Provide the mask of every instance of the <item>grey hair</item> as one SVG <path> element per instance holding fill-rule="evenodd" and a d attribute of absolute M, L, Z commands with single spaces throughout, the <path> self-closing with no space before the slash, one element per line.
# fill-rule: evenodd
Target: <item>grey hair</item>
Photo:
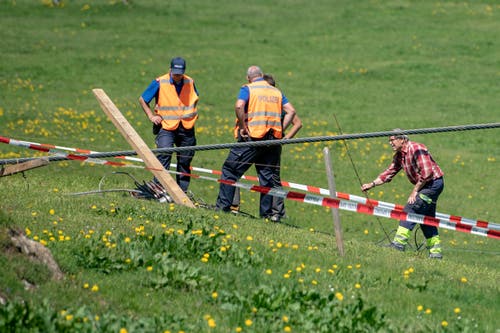
<path fill-rule="evenodd" d="M 262 77 L 263 75 L 263 71 L 257 66 L 250 66 L 247 71 L 247 76 L 249 80 L 251 80 L 258 77 Z"/>
<path fill-rule="evenodd" d="M 402 139 L 406 141 L 410 140 L 409 139 L 408 135 L 404 134 L 402 129 L 398 128 L 394 128 L 396 129 L 393 129 L 394 134 L 393 136 L 397 139 Z"/>

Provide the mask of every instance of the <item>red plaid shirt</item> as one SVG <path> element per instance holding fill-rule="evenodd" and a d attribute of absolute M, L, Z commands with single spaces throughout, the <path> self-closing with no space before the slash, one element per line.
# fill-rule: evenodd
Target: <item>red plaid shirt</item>
<path fill-rule="evenodd" d="M 394 154 L 392 162 L 386 170 L 379 175 L 379 178 L 385 183 L 390 182 L 397 173 L 403 168 L 407 176 L 407 177 L 412 184 L 416 184 L 420 180 L 427 182 L 428 181 L 442 177 L 444 174 L 432 157 L 425 145 L 418 143 L 409 141 L 403 145 L 402 149 Z"/>

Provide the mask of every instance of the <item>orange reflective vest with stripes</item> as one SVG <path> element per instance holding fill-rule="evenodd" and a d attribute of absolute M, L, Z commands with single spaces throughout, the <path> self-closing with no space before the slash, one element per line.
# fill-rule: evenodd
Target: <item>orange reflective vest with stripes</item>
<path fill-rule="evenodd" d="M 185 74 L 183 79 L 184 81 L 180 94 L 178 95 L 174 84 L 170 84 L 170 74 L 167 74 L 157 79 L 160 85 L 157 104 L 154 111 L 163 118 L 162 127 L 166 130 L 176 130 L 181 122 L 184 128 L 189 129 L 193 128 L 198 117 L 197 108 L 198 96 L 195 90 L 193 79 L 186 75 Z"/>
<path fill-rule="evenodd" d="M 262 79 L 245 85 L 249 88 L 249 97 L 247 113 L 247 124 L 250 137 L 260 139 L 264 137 L 272 129 L 273 136 L 278 139 L 282 138 L 282 124 L 281 120 L 282 106 L 282 94 L 280 90 L 272 86 Z"/>

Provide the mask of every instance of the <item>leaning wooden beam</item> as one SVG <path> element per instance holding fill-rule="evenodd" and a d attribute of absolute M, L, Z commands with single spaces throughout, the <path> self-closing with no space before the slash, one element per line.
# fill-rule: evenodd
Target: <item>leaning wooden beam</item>
<path fill-rule="evenodd" d="M 49 160 L 42 158 L 38 159 L 36 159 L 21 163 L 12 165 L 8 165 L 4 167 L 0 168 L 0 177 L 10 175 L 28 170 L 39 167 L 44 166 L 49 164 Z"/>
<path fill-rule="evenodd" d="M 161 163 L 131 125 L 129 123 L 107 95 L 102 89 L 93 89 L 93 92 L 100 104 L 102 109 L 108 116 L 116 127 L 144 162 L 146 166 L 164 187 L 175 203 L 195 208 L 195 206 L 170 175 L 165 169 Z"/>

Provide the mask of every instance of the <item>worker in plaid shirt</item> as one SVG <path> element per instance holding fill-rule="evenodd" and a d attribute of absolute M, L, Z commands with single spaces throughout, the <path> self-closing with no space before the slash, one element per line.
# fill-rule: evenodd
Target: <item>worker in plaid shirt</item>
<path fill-rule="evenodd" d="M 361 190 L 366 191 L 378 185 L 390 182 L 399 171 L 403 169 L 408 179 L 414 186 L 413 190 L 410 195 L 404 208 L 405 212 L 418 214 L 435 217 L 437 200 L 444 187 L 443 172 L 434 160 L 428 150 L 426 146 L 420 143 L 410 141 L 407 135 L 402 134 L 400 129 L 395 129 L 395 134 L 390 137 L 389 142 L 392 148 L 395 152 L 392 162 L 387 169 L 382 172 L 374 181 L 362 185 Z M 437 227 L 426 225 L 421 225 L 422 230 L 427 242 L 427 246 L 430 258 L 442 259 L 442 251 Z M 410 233 L 417 223 L 401 220 L 394 239 L 389 246 L 400 251 L 404 251 L 409 239 Z"/>

